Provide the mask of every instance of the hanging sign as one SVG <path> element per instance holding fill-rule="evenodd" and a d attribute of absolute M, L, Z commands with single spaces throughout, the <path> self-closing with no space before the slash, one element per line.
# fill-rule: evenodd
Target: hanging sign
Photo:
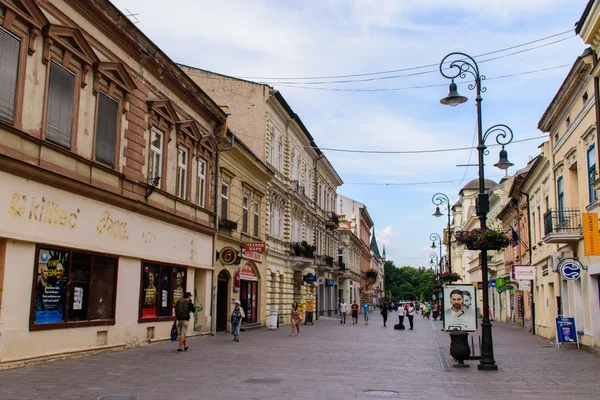
<path fill-rule="evenodd" d="M 265 243 L 263 242 L 246 242 L 245 245 L 245 250 L 248 251 L 258 253 L 264 253 L 265 249 Z"/>
<path fill-rule="evenodd" d="M 334 286 L 335 284 L 335 280 L 333 279 L 326 279 L 326 286 Z"/>
<path fill-rule="evenodd" d="M 520 290 L 525 291 L 530 291 L 531 289 L 531 285 L 530 281 L 519 281 L 518 284 Z"/>
<path fill-rule="evenodd" d="M 558 267 L 561 277 L 566 280 L 575 280 L 579 279 L 582 273 L 583 267 L 580 261 L 574 258 L 568 258 L 561 260 Z"/>
<path fill-rule="evenodd" d="M 489 286 L 492 287 L 496 287 L 496 280 L 497 279 L 493 278 L 489 280 Z"/>
<path fill-rule="evenodd" d="M 263 257 L 262 253 L 255 252 L 244 249 L 242 249 L 242 256 L 240 256 L 244 259 L 251 260 L 257 262 L 261 262 L 263 261 Z"/>
<path fill-rule="evenodd" d="M 598 213 L 582 213 L 582 226 L 584 237 L 584 254 L 587 256 L 595 256 L 600 255 L 600 237 L 598 227 Z"/>
<path fill-rule="evenodd" d="M 225 247 L 221 249 L 221 250 L 218 254 L 218 258 L 223 265 L 231 265 L 235 263 L 238 255 L 236 249 L 232 247 Z"/>
<path fill-rule="evenodd" d="M 305 275 L 304 274 L 303 281 L 307 283 L 312 283 L 316 281 L 316 276 L 314 274 L 310 273 L 309 273 Z"/>
<path fill-rule="evenodd" d="M 234 292 L 239 292 L 240 290 L 240 272 L 238 271 L 236 271 L 234 277 Z"/>
<path fill-rule="evenodd" d="M 529 265 L 513 265 L 513 276 L 514 280 L 523 280 L 521 281 L 530 280 L 535 280 L 535 268 Z"/>

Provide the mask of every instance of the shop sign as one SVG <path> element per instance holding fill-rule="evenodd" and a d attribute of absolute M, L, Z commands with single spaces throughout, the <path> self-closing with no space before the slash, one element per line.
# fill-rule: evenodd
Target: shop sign
<path fill-rule="evenodd" d="M 516 280 L 535 280 L 535 268 L 529 265 L 513 265 L 513 279 Z"/>
<path fill-rule="evenodd" d="M 562 259 L 558 267 L 561 277 L 566 280 L 575 280 L 579 279 L 582 274 L 583 266 L 579 260 L 572 258 Z"/>
<path fill-rule="evenodd" d="M 268 330 L 277 330 L 278 328 L 278 310 L 270 310 L 269 312 L 268 325 Z"/>
<path fill-rule="evenodd" d="M 303 277 L 304 282 L 308 283 L 312 283 L 316 281 L 316 276 L 310 272 Z"/>
<path fill-rule="evenodd" d="M 240 278 L 246 280 L 258 280 L 256 273 L 253 266 L 249 263 L 245 263 L 240 272 Z"/>
<path fill-rule="evenodd" d="M 245 250 L 248 251 L 258 253 L 264 253 L 265 249 L 265 243 L 263 242 L 246 242 L 245 245 Z"/>
<path fill-rule="evenodd" d="M 260 253 L 251 251 L 244 249 L 242 249 L 242 256 L 240 256 L 244 259 L 251 260 L 257 262 L 262 262 L 263 260 L 263 255 Z"/>
<path fill-rule="evenodd" d="M 525 291 L 529 291 L 531 290 L 531 286 L 530 281 L 519 281 L 518 283 L 519 289 Z"/>
<path fill-rule="evenodd" d="M 595 256 L 600 255 L 600 237 L 598 227 L 598 213 L 582 213 L 582 220 L 584 239 L 584 254 L 587 256 Z"/>
<path fill-rule="evenodd" d="M 492 287 L 496 287 L 496 280 L 497 279 L 493 278 L 489 280 L 489 286 Z"/>
<path fill-rule="evenodd" d="M 239 292 L 240 290 L 240 271 L 236 271 L 234 275 L 234 292 Z"/>
<path fill-rule="evenodd" d="M 502 288 L 505 284 L 505 278 L 503 277 L 501 277 L 496 279 L 496 287 L 498 288 Z"/>
<path fill-rule="evenodd" d="M 564 343 L 578 343 L 578 339 L 577 334 L 575 320 L 574 318 L 566 318 L 556 317 L 556 330 L 557 334 L 556 336 L 557 344 Z"/>
<path fill-rule="evenodd" d="M 326 286 L 334 286 L 335 284 L 335 280 L 333 279 L 326 279 Z"/>
<path fill-rule="evenodd" d="M 221 249 L 221 250 L 218 254 L 218 258 L 223 265 L 231 265 L 235 263 L 237 259 L 238 255 L 236 249 L 232 247 L 225 247 Z"/>

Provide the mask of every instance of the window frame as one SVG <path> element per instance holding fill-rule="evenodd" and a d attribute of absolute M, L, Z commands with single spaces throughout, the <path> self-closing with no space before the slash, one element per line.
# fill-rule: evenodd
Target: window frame
<path fill-rule="evenodd" d="M 259 203 L 254 203 L 253 208 L 253 237 L 258 238 L 260 233 L 260 208 Z"/>
<path fill-rule="evenodd" d="M 197 205 L 201 207 L 205 208 L 206 202 L 206 186 L 207 178 L 206 180 L 207 162 L 203 159 L 198 157 L 197 162 L 197 183 L 196 181 L 197 187 Z M 204 167 L 204 173 L 200 175 L 200 167 L 202 164 Z"/>
<path fill-rule="evenodd" d="M 119 153 L 121 138 L 122 117 L 124 100 L 123 95 L 117 95 L 114 89 L 111 94 L 110 87 L 101 86 L 96 97 L 95 113 L 96 117 L 94 123 L 94 131 L 92 155 L 93 160 L 107 167 L 115 170 L 119 170 L 119 165 L 120 153 Z M 117 111 L 115 133 L 115 144 L 113 165 L 108 164 L 103 160 L 99 160 L 97 156 L 98 125 L 99 110 L 100 104 L 100 98 L 101 94 L 106 96 L 117 103 Z"/>
<path fill-rule="evenodd" d="M 242 201 L 242 221 L 241 232 L 247 234 L 249 233 L 249 200 L 248 196 L 243 196 Z"/>
<path fill-rule="evenodd" d="M 597 162 L 596 147 L 594 142 L 587 148 L 586 153 L 587 174 L 588 192 L 588 200 L 590 205 L 598 200 L 598 193 L 593 187 L 593 182 L 595 182 L 597 174 L 596 169 Z M 591 166 L 590 164 L 590 155 L 593 156 L 594 162 Z"/>
<path fill-rule="evenodd" d="M 46 142 L 74 152 L 77 150 L 77 131 L 80 101 L 81 75 L 81 70 L 73 67 L 71 63 L 66 66 L 53 54 L 47 64 L 46 73 L 46 82 L 44 102 L 43 119 L 42 123 L 43 137 Z M 61 68 L 74 75 L 73 109 L 71 124 L 70 145 L 67 147 L 52 140 L 47 137 L 48 114 L 50 90 L 50 77 L 53 63 L 57 68 Z"/>
<path fill-rule="evenodd" d="M 159 177 L 161 182 L 158 184 L 161 185 L 163 181 L 162 175 L 164 171 L 164 166 L 163 168 L 164 161 L 163 156 L 165 153 L 164 149 L 165 145 L 165 133 L 156 127 L 152 126 L 150 130 L 149 141 L 148 161 L 147 176 L 149 180 Z M 157 176 L 151 176 L 150 169 L 152 164 L 153 158 L 153 154 L 155 154 L 158 153 L 160 157 L 159 168 L 157 169 L 161 174 Z M 152 143 L 153 134 L 154 132 L 158 133 L 161 137 L 161 149 L 158 149 L 157 153 L 156 148 Z"/>
<path fill-rule="evenodd" d="M 138 323 L 169 321 L 175 321 L 176 316 L 172 315 L 166 316 L 160 316 L 160 307 L 158 306 L 160 301 L 160 295 L 159 291 L 161 290 L 160 282 L 156 283 L 157 291 L 157 296 L 155 308 L 156 314 L 158 316 L 142 318 L 142 314 L 144 293 L 144 268 L 145 264 L 159 265 L 158 272 L 159 280 L 163 268 L 167 268 L 170 269 L 170 278 L 168 298 L 170 302 L 173 297 L 174 287 L 175 283 L 172 278 L 174 269 L 185 270 L 185 275 L 183 278 L 183 293 L 187 292 L 187 276 L 190 268 L 184 266 L 168 263 L 163 263 L 146 259 L 142 259 L 140 265 L 140 281 L 139 288 L 138 311 Z M 175 305 L 172 303 L 170 308 L 168 303 L 168 308 L 174 309 Z"/>
<path fill-rule="evenodd" d="M 35 243 L 35 258 L 33 264 L 33 275 L 30 305 L 29 326 L 29 331 L 37 331 L 86 327 L 99 326 L 110 326 L 116 324 L 116 311 L 118 286 L 119 268 L 120 257 L 109 254 L 86 250 L 61 246 L 45 243 Z M 71 270 L 72 256 L 73 252 L 95 256 L 100 256 L 115 259 L 114 285 L 113 288 L 112 319 L 105 319 L 68 322 L 68 316 L 69 304 L 71 300 L 70 292 L 71 286 Z M 67 281 L 67 290 L 65 300 L 65 321 L 59 323 L 37 324 L 34 323 L 35 315 L 35 305 L 37 278 L 39 265 L 38 264 L 40 249 L 44 248 L 50 250 L 66 251 L 70 253 Z M 91 293 L 92 279 L 91 281 L 92 268 L 90 268 L 90 278 L 88 291 Z"/>
<path fill-rule="evenodd" d="M 24 42 L 28 36 L 20 32 L 8 29 L 0 24 L 0 31 L 4 31 L 5 34 L 17 40 L 18 44 L 17 59 L 16 78 L 14 90 L 14 105 L 12 118 L 12 122 L 1 120 L 2 123 L 19 128 L 21 127 L 21 113 L 23 101 L 23 92 L 24 86 L 22 77 L 25 73 L 25 64 L 24 60 L 27 60 L 25 52 L 28 51 L 24 47 Z"/>
<path fill-rule="evenodd" d="M 221 219 L 228 219 L 229 211 L 229 184 L 226 182 L 221 182 L 221 195 L 220 214 L 219 214 Z M 226 206 L 226 211 L 224 216 L 223 213 L 223 207 L 224 203 Z M 226 193 L 224 196 L 223 191 L 224 186 L 226 189 Z"/>
<path fill-rule="evenodd" d="M 189 157 L 190 153 L 189 151 L 184 145 L 178 145 L 177 148 L 177 176 L 176 193 L 178 198 L 182 200 L 187 201 L 188 195 L 188 186 Z M 181 163 L 180 157 L 183 153 L 185 156 L 185 163 Z M 183 185 L 181 184 L 183 179 Z"/>

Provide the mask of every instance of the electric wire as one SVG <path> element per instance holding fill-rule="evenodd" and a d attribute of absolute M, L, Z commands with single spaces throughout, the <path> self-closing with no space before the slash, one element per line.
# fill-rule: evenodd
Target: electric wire
<path fill-rule="evenodd" d="M 371 186 L 417 186 L 433 184 L 437 184 L 454 183 L 459 182 L 459 180 L 444 180 L 442 181 L 438 181 L 416 182 L 344 182 L 344 185 L 350 185 Z M 505 175 L 492 175 L 485 179 L 501 177 Z"/>

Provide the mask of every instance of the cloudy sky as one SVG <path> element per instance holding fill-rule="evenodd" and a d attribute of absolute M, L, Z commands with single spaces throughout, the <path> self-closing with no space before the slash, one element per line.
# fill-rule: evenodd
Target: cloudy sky
<path fill-rule="evenodd" d="M 585 48 L 581 39 L 574 34 L 573 28 L 588 0 L 301 0 L 294 1 L 272 0 L 235 1 L 225 0 L 169 0 L 167 9 L 161 0 L 112 0 L 122 11 L 137 14 L 137 26 L 176 62 L 229 75 L 267 83 L 280 90 L 322 148 L 400 151 L 447 149 L 469 147 L 475 142 L 476 114 L 473 92 L 464 84 L 459 84 L 459 91 L 471 99 L 457 108 L 442 106 L 438 100 L 447 94 L 448 81 L 439 74 L 438 65 L 446 54 L 456 50 L 476 57 L 481 71 L 488 78 L 482 104 L 484 129 L 498 123 L 508 124 L 514 131 L 516 141 L 544 136 L 537 128 L 537 123 L 577 57 Z M 375 224 L 379 245 L 385 244 L 388 257 L 398 265 L 422 266 L 428 263 L 430 233 L 441 233 L 447 219 L 431 217 L 434 208 L 430 198 L 437 192 L 446 193 L 454 203 L 461 187 L 478 176 L 476 168 L 456 167 L 460 164 L 476 163 L 477 152 L 468 150 L 410 154 L 362 154 L 326 150 L 325 153 L 345 183 L 338 191 L 367 205 Z M 511 144 L 507 149 L 515 167 L 509 170 L 510 175 L 538 154 L 538 146 L 544 139 L 539 138 Z M 486 177 L 498 181 L 504 173 L 492 167 L 497 160 L 497 148 L 492 148 L 487 160 Z"/>

